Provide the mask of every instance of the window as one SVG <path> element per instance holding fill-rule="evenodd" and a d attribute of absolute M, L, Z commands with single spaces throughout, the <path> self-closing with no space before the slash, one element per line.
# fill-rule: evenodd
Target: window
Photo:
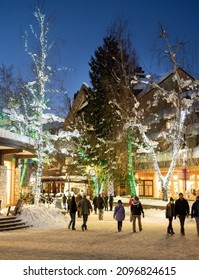
<path fill-rule="evenodd" d="M 152 197 L 153 195 L 153 180 L 143 180 L 140 182 L 139 189 L 139 195 L 142 196 L 147 196 Z"/>

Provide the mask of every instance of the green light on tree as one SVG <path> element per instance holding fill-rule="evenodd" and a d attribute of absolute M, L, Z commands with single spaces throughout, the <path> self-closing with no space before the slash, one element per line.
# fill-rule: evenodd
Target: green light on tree
<path fill-rule="evenodd" d="M 20 183 L 19 188 L 20 186 L 20 191 L 22 194 L 22 187 L 24 182 L 27 169 L 27 165 L 28 159 L 24 159 L 24 164 L 22 166 L 22 170 L 20 178 Z"/>
<path fill-rule="evenodd" d="M 127 137 L 128 153 L 128 175 L 129 183 L 131 194 L 136 195 L 136 187 L 135 178 L 133 170 L 133 157 L 134 159 L 133 147 L 135 143 L 132 140 L 132 132 L 129 128 L 128 130 L 127 133 Z"/>

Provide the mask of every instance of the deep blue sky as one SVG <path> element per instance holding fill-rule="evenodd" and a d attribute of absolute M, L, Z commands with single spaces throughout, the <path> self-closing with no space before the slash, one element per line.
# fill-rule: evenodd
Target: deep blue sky
<path fill-rule="evenodd" d="M 140 65 L 147 71 L 159 74 L 163 71 L 162 68 L 158 68 L 157 57 L 154 53 L 153 48 L 157 38 L 158 24 L 160 23 L 167 28 L 172 39 L 179 38 L 185 41 L 190 41 L 189 46 L 189 58 L 188 65 L 191 69 L 192 75 L 199 75 L 199 0 L 193 0 L 186 1 L 178 0 L 166 0 L 168 1 L 146 0 L 137 1 L 133 0 L 45 0 L 44 3 L 45 10 L 47 15 L 53 15 L 55 20 L 50 32 L 52 38 L 57 39 L 61 39 L 65 42 L 61 48 L 59 66 L 64 66 L 71 69 L 68 73 L 65 85 L 71 98 L 84 82 L 90 83 L 88 74 L 89 68 L 88 63 L 96 48 L 101 45 L 108 28 L 117 17 L 122 17 L 128 21 L 128 29 L 132 36 L 132 41 L 139 57 Z M 34 8 L 37 4 L 37 0 L 0 0 L 0 64 L 3 63 L 8 66 L 13 64 L 17 70 L 23 72 L 27 71 L 28 63 L 27 56 L 25 53 L 21 35 L 24 30 L 29 30 L 29 25 L 32 21 L 32 15 Z"/>

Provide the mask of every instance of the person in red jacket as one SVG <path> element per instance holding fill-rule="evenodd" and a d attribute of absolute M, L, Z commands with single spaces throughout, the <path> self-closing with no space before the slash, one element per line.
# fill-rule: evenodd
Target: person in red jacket
<path fill-rule="evenodd" d="M 130 199 L 129 200 L 129 206 L 131 207 L 132 204 L 134 199 L 134 195 L 131 195 Z"/>

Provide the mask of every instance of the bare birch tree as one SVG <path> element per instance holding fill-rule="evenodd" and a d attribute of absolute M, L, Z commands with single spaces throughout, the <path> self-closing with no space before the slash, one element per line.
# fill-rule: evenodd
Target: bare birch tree
<path fill-rule="evenodd" d="M 131 119 L 125 126 L 126 129 L 130 127 L 137 128 L 142 138 L 144 147 L 148 152 L 151 155 L 155 170 L 161 183 L 163 200 L 168 200 L 168 194 L 167 194 L 169 182 L 174 171 L 182 144 L 186 119 L 193 104 L 199 97 L 198 82 L 190 78 L 188 80 L 181 77 L 179 70 L 180 69 L 177 60 L 178 53 L 182 45 L 180 44 L 172 46 L 169 40 L 166 32 L 162 28 L 161 32 L 161 36 L 166 44 L 167 49 L 163 52 L 168 58 L 173 68 L 171 74 L 173 87 L 168 89 L 161 86 L 158 82 L 150 81 L 150 79 L 146 82 L 148 85 L 148 93 L 149 89 L 154 91 L 151 97 L 147 100 L 147 105 L 142 103 L 142 98 L 138 96 L 134 96 L 135 105 L 133 109 L 134 115 Z M 148 113 L 149 116 L 157 119 L 158 117 L 153 108 L 160 106 L 160 101 L 169 106 L 170 110 L 170 114 L 167 116 L 170 122 L 170 128 L 160 132 L 157 138 L 153 140 L 150 130 L 152 124 L 146 121 L 146 113 L 148 109 Z M 170 149 L 172 152 L 172 158 L 166 176 L 162 175 L 158 161 L 158 156 L 159 152 L 158 147 L 159 143 L 158 142 L 160 136 L 164 138 L 169 143 Z M 137 84 L 138 80 L 136 76 L 131 82 Z"/>

